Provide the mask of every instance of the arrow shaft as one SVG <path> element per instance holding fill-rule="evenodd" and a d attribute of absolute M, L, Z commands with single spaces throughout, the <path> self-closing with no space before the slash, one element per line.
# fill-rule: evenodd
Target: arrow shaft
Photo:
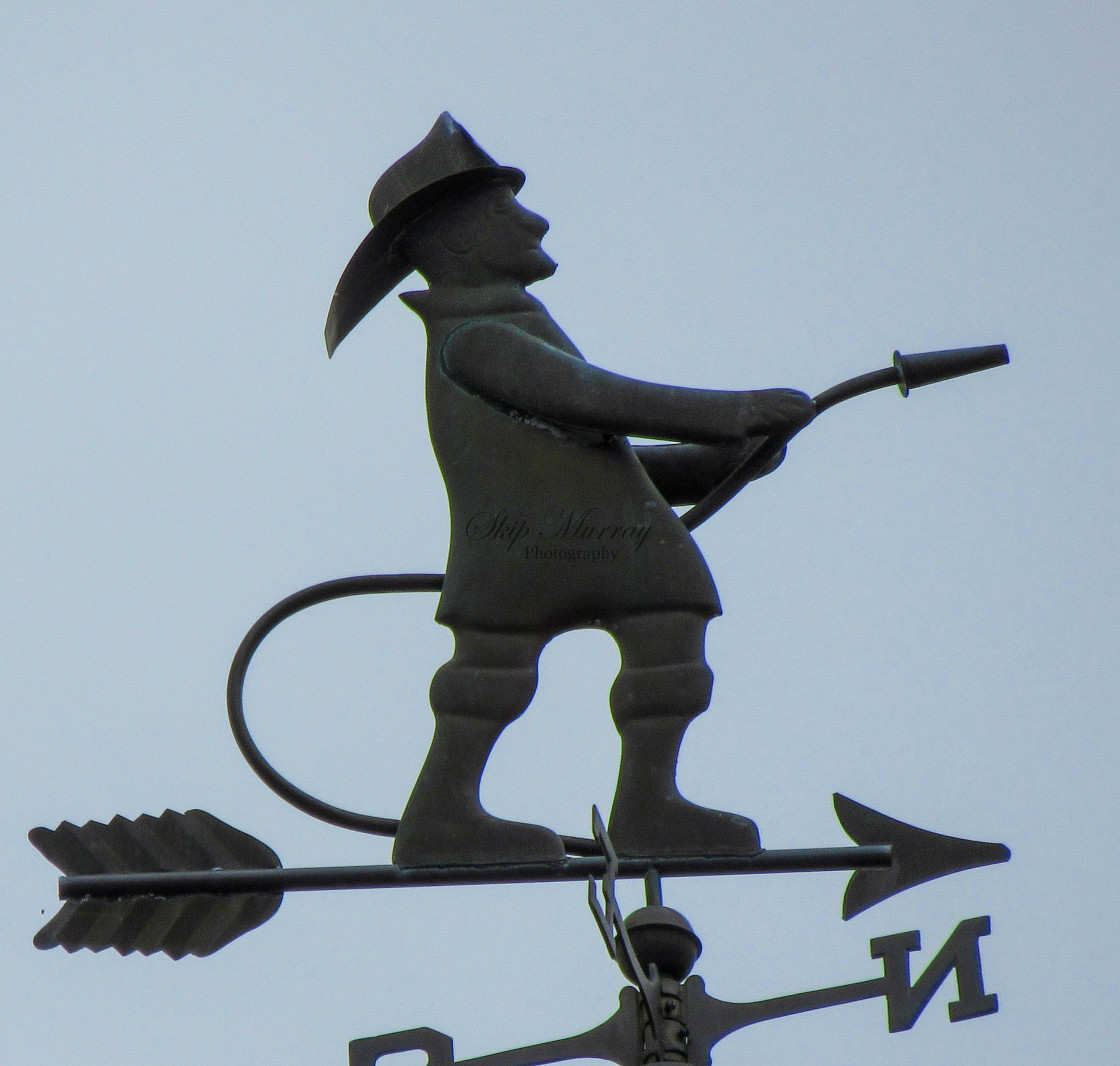
<path fill-rule="evenodd" d="M 183 871 L 70 875 L 59 878 L 59 899 L 77 899 L 89 897 L 114 898 L 143 895 L 239 894 L 352 889 L 548 882 L 602 878 L 606 870 L 605 858 L 573 857 L 558 863 L 533 863 L 474 866 L 402 868 L 394 865 L 311 868 Z M 692 876 L 824 871 L 890 867 L 892 859 L 891 846 L 875 844 L 832 848 L 765 850 L 751 856 L 704 857 L 619 858 L 617 877 L 642 878 L 653 867 L 663 876 Z"/>

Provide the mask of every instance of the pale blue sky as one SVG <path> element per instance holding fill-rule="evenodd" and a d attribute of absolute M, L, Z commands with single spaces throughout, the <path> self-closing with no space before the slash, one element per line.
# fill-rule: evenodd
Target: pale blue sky
<path fill-rule="evenodd" d="M 686 912 L 706 946 L 697 970 L 721 999 L 755 999 L 876 976 L 868 939 L 917 927 L 932 949 L 965 917 L 992 915 L 982 958 L 1000 1014 L 950 1026 L 944 987 L 912 1032 L 889 1036 L 878 1000 L 763 1025 L 720 1044 L 715 1065 L 811 1062 L 839 1066 L 1113 1062 L 1117 947 L 1117 442 L 1114 385 L 1120 326 L 1118 10 L 1114 3 L 647 3 L 293 3 L 8 5 L 0 38 L 2 306 L 3 698 L 0 930 L 4 1060 L 34 1066 L 345 1063 L 347 1040 L 426 1024 L 452 1035 L 460 1058 L 578 1032 L 614 1011 L 620 978 L 603 951 L 579 885 L 289 896 L 274 920 L 207 960 L 34 951 L 30 938 L 55 907 L 55 872 L 24 839 L 29 827 L 201 807 L 270 843 L 288 866 L 388 861 L 389 842 L 328 828 L 283 805 L 242 764 L 224 723 L 224 673 L 243 632 L 274 600 L 315 581 L 357 573 L 442 570 L 447 508 L 425 431 L 419 321 L 391 298 L 327 362 L 320 332 L 336 278 L 369 226 L 364 206 L 372 181 L 448 108 L 498 160 L 528 172 L 522 200 L 553 223 L 545 244 L 561 269 L 534 290 L 591 361 L 624 373 L 695 387 L 824 387 L 889 362 L 891 353 L 1007 342 L 1011 367 L 912 393 L 879 392 L 827 413 L 796 442 L 780 474 L 749 490 L 697 534 L 725 603 L 708 645 L 718 682 L 712 708 L 688 733 L 681 782 L 693 799 L 754 816 L 769 847 L 844 844 L 829 803 L 833 790 L 933 830 L 1008 843 L 1013 862 L 922 886 L 843 924 L 843 874 L 666 882 L 666 901 Z M 248 688 L 250 718 L 268 755 L 304 787 L 346 807 L 398 815 L 429 738 L 428 678 L 451 648 L 428 596 L 328 605 L 292 621 L 262 649 Z M 592 802 L 609 806 L 618 756 L 605 698 L 618 657 L 606 635 L 581 632 L 547 650 L 541 695 L 496 751 L 484 796 L 495 812 L 585 834 Z"/>

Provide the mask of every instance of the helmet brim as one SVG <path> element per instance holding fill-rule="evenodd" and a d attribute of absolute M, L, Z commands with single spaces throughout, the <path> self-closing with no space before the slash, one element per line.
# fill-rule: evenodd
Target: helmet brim
<path fill-rule="evenodd" d="M 480 185 L 498 181 L 508 184 L 515 194 L 524 185 L 525 174 L 516 168 L 499 166 L 486 166 L 456 173 L 431 183 L 400 202 L 373 227 L 355 251 L 339 279 L 328 313 L 324 334 L 329 357 L 352 329 L 415 268 L 393 248 L 398 239 L 409 227 L 430 210 Z"/>

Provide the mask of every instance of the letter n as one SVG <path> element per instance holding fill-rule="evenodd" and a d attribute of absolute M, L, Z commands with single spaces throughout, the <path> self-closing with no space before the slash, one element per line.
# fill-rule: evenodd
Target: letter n
<path fill-rule="evenodd" d="M 871 957 L 883 959 L 885 996 L 887 1003 L 889 1031 L 893 1033 L 910 1029 L 952 969 L 956 971 L 958 999 L 947 1006 L 951 1023 L 998 1012 L 998 996 L 984 992 L 978 937 L 990 935 L 990 917 L 984 916 L 964 920 L 959 924 L 919 978 L 912 984 L 910 978 L 910 953 L 920 948 L 920 934 L 917 930 L 871 939 L 870 944 Z"/>

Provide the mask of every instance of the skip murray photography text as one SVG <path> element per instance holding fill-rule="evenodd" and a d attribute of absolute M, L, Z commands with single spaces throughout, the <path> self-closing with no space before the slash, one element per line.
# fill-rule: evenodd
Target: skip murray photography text
<path fill-rule="evenodd" d="M 466 537 L 470 543 L 501 545 L 508 552 L 529 561 L 614 562 L 624 551 L 635 554 L 640 551 L 652 529 L 652 524 L 614 521 L 600 508 L 577 510 L 554 508 L 547 511 L 538 518 L 514 514 L 502 509 L 478 512 L 467 522 Z"/>

